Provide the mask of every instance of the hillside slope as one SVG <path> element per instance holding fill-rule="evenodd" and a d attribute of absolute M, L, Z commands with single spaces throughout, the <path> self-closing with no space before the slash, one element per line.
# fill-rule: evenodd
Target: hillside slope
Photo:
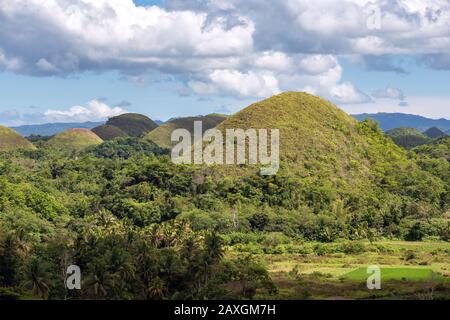
<path fill-rule="evenodd" d="M 213 128 L 226 119 L 227 116 L 218 114 L 210 114 L 212 115 L 203 116 L 180 118 L 173 119 L 163 124 L 154 130 L 147 134 L 145 138 L 155 143 L 161 147 L 165 148 L 169 148 L 173 145 L 171 141 L 171 135 L 174 130 L 179 129 L 187 129 L 193 135 L 195 121 L 202 121 L 202 126 L 203 132 L 209 129 Z"/>
<path fill-rule="evenodd" d="M 7 151 L 17 149 L 22 149 L 33 150 L 37 148 L 33 144 L 23 137 L 18 133 L 12 129 L 0 125 L 0 151 Z"/>
<path fill-rule="evenodd" d="M 133 113 L 122 114 L 122 115 L 110 118 L 107 122 L 106 125 L 114 126 L 120 129 L 128 135 L 131 136 L 138 137 L 151 131 L 159 126 L 151 119 L 144 115 Z"/>
<path fill-rule="evenodd" d="M 105 141 L 107 141 L 120 137 L 124 137 L 128 136 L 128 134 L 118 127 L 111 125 L 105 124 L 92 129 L 92 131 Z"/>
<path fill-rule="evenodd" d="M 70 129 L 58 134 L 52 138 L 48 141 L 48 145 L 53 148 L 56 148 L 62 150 L 74 150 L 76 151 L 84 149 L 90 146 L 94 146 L 102 143 L 104 141 L 90 130 L 81 128 L 79 129 Z"/>
<path fill-rule="evenodd" d="M 416 129 L 407 127 L 402 127 L 394 129 L 385 132 L 390 137 L 391 137 L 396 144 L 405 148 L 413 148 L 431 142 L 431 139 Z"/>
<path fill-rule="evenodd" d="M 322 192 L 326 193 L 328 198 L 341 198 L 345 201 L 367 201 L 370 194 L 376 193 L 391 197 L 395 194 L 401 197 L 408 197 L 437 204 L 444 189 L 442 181 L 420 169 L 416 163 L 408 158 L 407 152 L 393 143 L 391 139 L 385 136 L 374 121 L 368 120 L 360 123 L 331 103 L 320 98 L 306 93 L 288 92 L 270 98 L 250 106 L 224 121 L 217 128 L 221 130 L 241 128 L 246 129 L 280 129 L 280 160 L 281 168 L 277 176 L 296 180 L 299 188 L 317 188 L 319 193 L 315 197 L 319 197 Z M 213 174 L 241 179 L 257 175 L 259 171 L 256 166 L 217 166 L 212 168 Z M 318 200 L 311 199 L 313 204 Z"/>
<path fill-rule="evenodd" d="M 432 127 L 425 131 L 424 134 L 430 138 L 434 139 L 437 138 L 445 137 L 446 135 L 446 133 L 441 130 L 440 129 L 436 127 Z"/>

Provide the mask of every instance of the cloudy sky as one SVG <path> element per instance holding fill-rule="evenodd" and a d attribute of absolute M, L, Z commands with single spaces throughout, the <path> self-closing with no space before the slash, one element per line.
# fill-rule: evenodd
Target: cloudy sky
<path fill-rule="evenodd" d="M 128 111 L 144 113 L 155 119 L 165 120 L 175 116 L 205 114 L 213 112 L 232 113 L 256 101 L 287 90 L 305 91 L 325 97 L 350 113 L 375 112 L 397 112 L 418 114 L 434 118 L 450 118 L 450 0 L 279 0 L 168 0 L 162 1 L 134 0 L 0 0 L 0 123 L 8 125 L 53 122 L 99 120 Z"/>

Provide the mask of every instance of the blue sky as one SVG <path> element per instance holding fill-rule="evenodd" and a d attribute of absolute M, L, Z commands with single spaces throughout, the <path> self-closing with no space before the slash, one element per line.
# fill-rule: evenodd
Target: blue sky
<path fill-rule="evenodd" d="M 233 113 L 254 102 L 283 91 L 307 91 L 332 101 L 349 113 L 376 112 L 398 112 L 418 114 L 434 118 L 450 118 L 450 6 L 438 0 L 431 0 L 426 5 L 419 1 L 370 1 L 356 0 L 311 2 L 304 0 L 263 3 L 253 0 L 210 1 L 194 0 L 141 1 L 121 0 L 74 0 L 69 8 L 65 0 L 46 5 L 37 0 L 14 0 L 0 5 L 0 124 L 15 125 L 35 123 L 98 120 L 125 112 L 139 112 L 156 119 L 166 120 L 171 117 L 204 114 L 215 112 Z M 328 12 L 323 22 L 318 14 Z M 371 25 L 375 11 L 377 26 Z"/>

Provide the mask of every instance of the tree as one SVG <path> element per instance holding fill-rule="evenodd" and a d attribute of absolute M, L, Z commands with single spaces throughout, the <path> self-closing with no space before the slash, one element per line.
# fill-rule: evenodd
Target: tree
<path fill-rule="evenodd" d="M 32 292 L 32 294 L 44 299 L 47 299 L 50 291 L 51 285 L 51 275 L 49 271 L 49 266 L 47 262 L 38 258 L 32 258 L 26 265 L 23 272 L 24 282 L 23 280 L 22 286 Z"/>

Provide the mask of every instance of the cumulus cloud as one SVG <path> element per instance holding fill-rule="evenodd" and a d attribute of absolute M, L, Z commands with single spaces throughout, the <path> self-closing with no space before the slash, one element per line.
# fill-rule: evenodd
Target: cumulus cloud
<path fill-rule="evenodd" d="M 450 3 L 445 0 L 323 0 L 319 1 L 301 0 L 270 1 L 250 0 L 229 0 L 227 8 L 223 8 L 221 0 L 166 0 L 166 7 L 173 10 L 191 10 L 199 12 L 207 12 L 211 15 L 223 15 L 232 16 L 237 13 L 249 17 L 255 24 L 255 45 L 261 48 L 277 48 L 287 52 L 350 54 L 392 54 L 407 53 L 416 54 L 421 53 L 444 52 L 449 49 L 450 27 Z"/>
<path fill-rule="evenodd" d="M 42 112 L 33 112 L 31 113 L 21 112 L 17 110 L 13 110 L 5 111 L 0 113 L 0 118 L 4 124 L 10 125 L 37 124 L 63 122 L 73 122 L 104 121 L 111 117 L 119 115 L 128 112 L 119 106 L 111 107 L 105 103 L 98 100 L 93 100 L 88 102 L 85 106 L 74 106 L 68 109 L 53 109 Z"/>
<path fill-rule="evenodd" d="M 119 107 L 111 107 L 104 103 L 96 100 L 92 100 L 85 106 L 74 106 L 67 110 L 47 110 L 44 114 L 45 119 L 51 122 L 76 122 L 93 121 L 97 121 L 104 120 L 110 117 L 117 116 L 126 112 L 125 110 Z"/>
<path fill-rule="evenodd" d="M 372 95 L 372 96 L 376 98 L 385 99 L 404 100 L 405 98 L 403 91 L 397 88 L 391 87 L 386 87 L 386 88 L 374 91 Z"/>
<path fill-rule="evenodd" d="M 136 6 L 132 0 L 10 0 L 0 2 L 0 69 L 34 76 L 65 75 L 87 71 L 119 70 L 126 79 L 141 84 L 147 83 L 153 73 L 173 76 L 185 84 L 186 89 L 202 95 L 218 94 L 242 97 L 263 97 L 285 90 L 305 90 L 316 93 L 339 103 L 357 103 L 370 102 L 371 98 L 351 83 L 343 81 L 339 57 L 351 55 L 359 58 L 369 69 L 401 73 L 407 72 L 386 56 L 398 54 L 422 54 L 426 65 L 437 68 L 450 67 L 448 56 L 438 54 L 450 51 L 450 4 L 445 0 L 324 0 L 320 1 L 300 0 L 271 1 L 247 0 L 166 0 L 164 8 L 153 6 Z M 67 117 L 78 116 L 79 108 L 62 115 Z M 375 14 L 379 14 L 379 25 L 370 24 Z"/>
<path fill-rule="evenodd" d="M 189 81 L 188 86 L 197 93 L 202 94 L 215 94 L 222 93 L 234 95 L 241 97 L 261 97 L 270 96 L 281 92 L 277 79 L 272 73 L 259 73 L 251 71 L 252 72 L 245 73 L 235 70 L 215 70 L 208 75 L 205 82 L 199 81 Z"/>

